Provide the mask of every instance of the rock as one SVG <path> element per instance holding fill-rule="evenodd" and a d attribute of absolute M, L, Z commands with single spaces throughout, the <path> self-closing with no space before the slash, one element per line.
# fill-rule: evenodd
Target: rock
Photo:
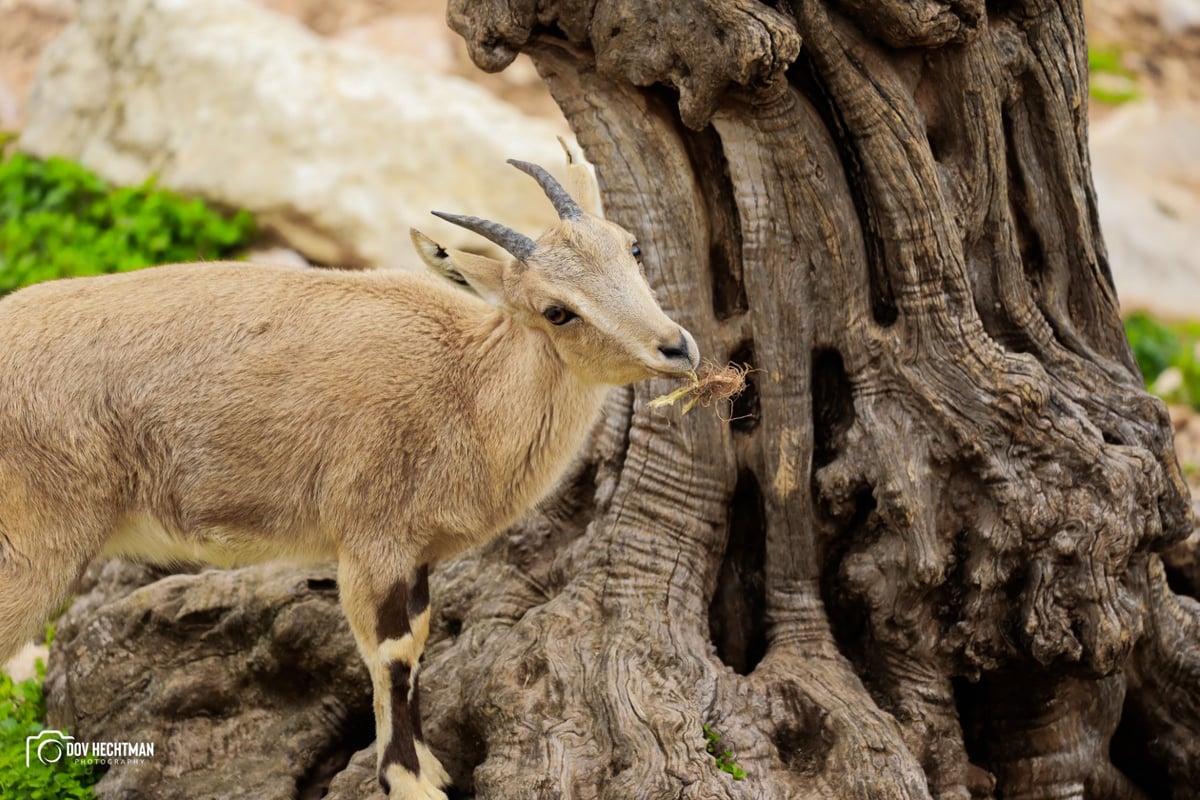
<path fill-rule="evenodd" d="M 1200 0 L 1159 0 L 1159 16 L 1164 30 L 1170 35 L 1178 34 L 1192 28 L 1200 27 Z"/>
<path fill-rule="evenodd" d="M 10 13 L 16 10 L 29 10 L 43 14 L 57 16 L 68 17 L 74 14 L 78 0 L 0 0 L 0 12 Z"/>
<path fill-rule="evenodd" d="M 1096 187 L 1101 225 L 1123 311 L 1145 309 L 1161 316 L 1175 318 L 1200 318 L 1200 106 L 1189 103 L 1165 109 L 1149 101 L 1121 106 L 1092 128 L 1090 139 L 1094 182 Z"/>
<path fill-rule="evenodd" d="M 245 254 L 246 260 L 257 264 L 267 264 L 303 268 L 309 268 L 313 266 L 298 252 L 289 248 L 277 246 L 273 247 L 258 247 L 250 248 Z"/>
<path fill-rule="evenodd" d="M 284 15 L 295 19 L 322 36 L 334 36 L 347 29 L 370 23 L 389 14 L 397 7 L 413 5 L 413 0 L 344 0 L 332 3 L 327 0 L 256 0 L 259 4 Z M 445 8 L 445 0 L 440 0 L 443 17 Z M 427 4 L 418 0 L 417 6 Z"/>
<path fill-rule="evenodd" d="M 337 39 L 342 42 L 353 45 L 405 56 L 441 74 L 450 74 L 456 68 L 456 52 L 450 37 L 457 35 L 450 32 L 442 19 L 422 14 L 406 14 L 387 17 L 338 32 Z"/>
<path fill-rule="evenodd" d="M 15 92 L 8 87 L 2 75 L 0 75 L 0 131 L 15 129 L 20 118 L 20 106 Z"/>
<path fill-rule="evenodd" d="M 26 118 L 25 98 L 33 78 L 38 58 L 43 50 L 59 33 L 75 14 L 75 0 L 0 0 L 0 131 L 16 131 L 22 127 Z"/>
<path fill-rule="evenodd" d="M 385 800 L 376 776 L 376 763 L 377 757 L 375 745 L 373 744 L 355 754 L 345 768 L 330 782 L 329 791 L 324 800 Z"/>
<path fill-rule="evenodd" d="M 151 742 L 155 754 L 141 763 L 114 764 L 95 789 L 100 800 L 147 798 L 175 799 L 255 797 L 264 800 L 321 797 L 333 775 L 375 737 L 369 677 L 339 607 L 333 569 L 272 566 L 171 576 L 140 586 L 155 574 L 113 561 L 97 573 L 93 587 L 79 597 L 59 623 L 46 681 L 49 727 L 67 727 L 78 741 Z"/>
<path fill-rule="evenodd" d="M 535 184 L 504 163 L 509 156 L 535 161 L 555 170 L 564 164 L 553 124 L 528 118 L 467 81 L 435 75 L 415 63 L 349 44 L 324 40 L 294 21 L 242 0 L 95 0 L 81 5 L 77 17 L 45 52 L 36 79 L 19 148 L 39 156 L 60 155 L 76 159 L 116 183 L 136 184 L 157 173 L 160 185 L 254 212 L 262 224 L 312 261 L 350 266 L 420 267 L 408 239 L 409 226 L 418 226 L 447 245 L 481 251 L 491 248 L 481 238 L 429 216 L 432 208 L 487 217 L 536 236 L 554 220 L 553 212 Z"/>

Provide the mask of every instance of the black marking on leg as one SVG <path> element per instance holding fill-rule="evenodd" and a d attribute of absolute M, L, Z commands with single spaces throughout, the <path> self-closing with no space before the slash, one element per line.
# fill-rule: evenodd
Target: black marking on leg
<path fill-rule="evenodd" d="M 422 565 L 417 568 L 408 600 L 408 611 L 410 620 L 416 618 L 428 608 L 430 599 L 428 580 L 428 565 Z"/>
<path fill-rule="evenodd" d="M 387 666 L 391 677 L 391 723 L 392 727 L 391 736 L 380 763 L 381 773 L 393 764 L 398 764 L 415 775 L 419 775 L 419 763 L 414 743 L 414 733 L 408 705 L 409 684 L 411 671 L 409 665 L 399 661 L 395 661 Z"/>
<path fill-rule="evenodd" d="M 390 796 L 390 783 L 386 777 L 382 772 L 382 767 L 378 777 L 380 786 L 384 795 Z"/>
<path fill-rule="evenodd" d="M 412 689 L 409 701 L 409 708 L 411 727 L 414 739 L 420 742 L 424 741 L 419 705 L 419 674 L 412 676 Z"/>
<path fill-rule="evenodd" d="M 399 639 L 411 632 L 408 613 L 409 597 L 408 585 L 403 581 L 397 581 L 389 589 L 378 609 L 378 616 L 376 630 L 376 635 L 379 642 L 389 639 Z"/>

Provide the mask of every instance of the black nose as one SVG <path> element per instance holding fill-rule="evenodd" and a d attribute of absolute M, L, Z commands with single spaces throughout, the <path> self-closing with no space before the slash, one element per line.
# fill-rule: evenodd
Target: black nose
<path fill-rule="evenodd" d="M 678 342 L 672 345 L 660 345 L 658 349 L 663 356 L 669 359 L 687 359 L 690 363 L 690 352 L 687 340 L 681 332 Z"/>

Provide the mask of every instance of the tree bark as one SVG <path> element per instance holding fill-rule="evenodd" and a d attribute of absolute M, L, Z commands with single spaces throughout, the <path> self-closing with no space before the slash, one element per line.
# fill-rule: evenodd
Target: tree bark
<path fill-rule="evenodd" d="M 1192 519 L 1164 405 L 1145 393 L 1125 340 L 1098 222 L 1087 148 L 1087 63 L 1080 3 L 1043 0 L 785 0 L 769 5 L 751 0 L 451 0 L 448 16 L 483 69 L 500 70 L 520 51 L 530 53 L 598 171 L 609 217 L 636 233 L 666 310 L 695 335 L 708 359 L 751 364 L 751 390 L 721 414 L 652 411 L 646 401 L 674 387 L 657 380 L 614 394 L 579 467 L 540 513 L 489 546 L 447 565 L 434 576 L 434 630 L 421 677 L 427 736 L 462 790 L 479 798 L 1193 798 L 1200 778 L 1200 605 L 1172 591 L 1158 553 L 1190 532 Z M 705 748 L 706 725 L 746 774 L 736 781 Z"/>

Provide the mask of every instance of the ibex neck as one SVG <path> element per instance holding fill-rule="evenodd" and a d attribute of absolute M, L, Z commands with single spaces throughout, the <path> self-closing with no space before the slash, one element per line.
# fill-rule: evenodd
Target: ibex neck
<path fill-rule="evenodd" d="M 480 410 L 494 423 L 496 449 L 493 461 L 496 486 L 513 508 L 508 509 L 506 525 L 522 515 L 552 488 L 577 456 L 597 418 L 610 387 L 584 380 L 564 363 L 548 337 L 544 333 L 526 328 L 504 313 L 496 318 L 492 335 L 498 350 L 507 351 L 493 363 L 503 364 L 507 374 L 493 376 L 495 391 Z"/>

